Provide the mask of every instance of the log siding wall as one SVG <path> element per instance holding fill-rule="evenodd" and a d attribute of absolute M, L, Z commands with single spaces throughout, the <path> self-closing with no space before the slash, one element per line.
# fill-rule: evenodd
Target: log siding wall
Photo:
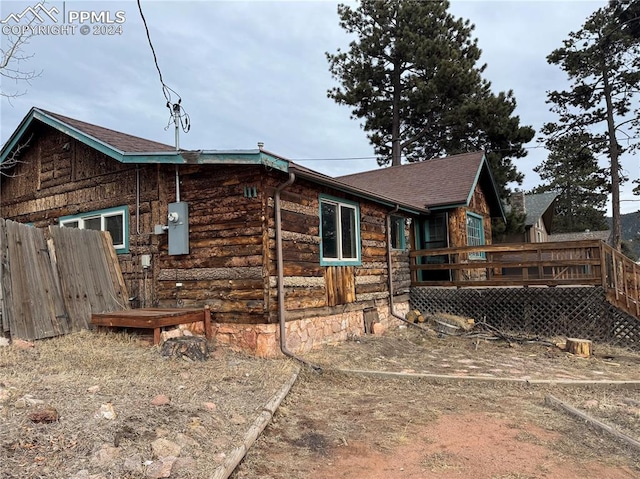
<path fill-rule="evenodd" d="M 215 322 L 245 324 L 277 323 L 278 319 L 277 282 L 273 196 L 276 188 L 286 180 L 286 175 L 260 166 L 240 165 L 180 165 L 180 200 L 189 203 L 190 251 L 189 255 L 169 256 L 167 234 L 154 235 L 154 225 L 167 223 L 167 204 L 175 200 L 175 167 L 171 165 L 132 165 L 122 164 L 49 127 L 37 124 L 30 142 L 13 171 L 14 177 L 2 178 L 0 186 L 0 216 L 43 228 L 56 222 L 61 217 L 126 205 L 129 209 L 129 253 L 118 255 L 124 278 L 135 307 L 193 307 L 210 304 Z M 334 315 L 386 304 L 388 296 L 387 278 L 386 221 L 388 208 L 299 179 L 281 193 L 285 300 L 288 320 Z M 359 203 L 362 265 L 325 267 L 320 265 L 319 197 L 322 193 Z M 394 289 L 399 295 L 409 287 L 408 251 L 392 251 Z M 152 255 L 151 267 L 146 271 L 141 264 L 141 254 Z"/>
<path fill-rule="evenodd" d="M 91 148 L 49 127 L 40 124 L 28 135 L 29 141 L 15 167 L 8 173 L 13 176 L 0 178 L 0 216 L 42 228 L 57 224 L 57 218 L 125 205 L 129 207 L 129 253 L 118 256 L 129 294 L 137 298 L 147 298 L 149 305 L 153 302 L 153 292 L 150 281 L 144 281 L 144 273 L 139 264 L 140 254 L 154 254 L 157 249 L 157 239 L 150 233 L 157 221 L 158 193 L 158 168 L 154 165 L 139 166 L 122 164 Z M 136 208 L 136 176 L 138 172 L 141 178 L 139 208 Z M 141 289 L 147 283 L 147 291 Z M 141 234 L 137 234 L 139 223 Z M 138 210 L 141 217 L 136 217 Z"/>
<path fill-rule="evenodd" d="M 282 226 L 285 300 L 287 319 L 291 320 L 323 315 L 327 316 L 347 310 L 359 310 L 374 306 L 376 300 L 388 298 L 387 276 L 388 272 L 386 242 L 386 215 L 389 211 L 382 206 L 324 187 L 320 187 L 302 179 L 298 179 L 281 193 Z M 344 199 L 358 204 L 360 213 L 361 264 L 357 266 L 320 266 L 320 209 L 319 198 L 321 194 Z M 277 320 L 277 279 L 273 193 L 268 200 L 269 235 L 269 269 L 271 292 L 271 305 L 269 309 L 271 321 Z M 394 272 L 394 288 L 404 292 L 410 284 L 408 252 L 404 251 L 393 252 Z M 268 184 L 272 191 L 284 181 L 281 176 L 268 178 Z"/>

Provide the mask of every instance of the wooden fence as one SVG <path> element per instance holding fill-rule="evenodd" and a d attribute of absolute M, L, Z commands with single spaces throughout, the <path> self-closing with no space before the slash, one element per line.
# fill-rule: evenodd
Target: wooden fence
<path fill-rule="evenodd" d="M 8 220 L 0 219 L 0 298 L 2 318 L 2 332 L 16 338 L 31 340 L 61 335 L 70 331 L 88 327 L 92 312 L 107 312 L 129 308 L 127 292 L 109 234 L 96 231 L 54 227 L 45 231 Z"/>
<path fill-rule="evenodd" d="M 609 303 L 640 319 L 640 280 L 638 276 L 638 265 L 600 240 L 581 241 L 540 243 L 504 244 L 414 251 L 410 253 L 412 286 L 484 287 L 489 286 L 603 286 Z"/>

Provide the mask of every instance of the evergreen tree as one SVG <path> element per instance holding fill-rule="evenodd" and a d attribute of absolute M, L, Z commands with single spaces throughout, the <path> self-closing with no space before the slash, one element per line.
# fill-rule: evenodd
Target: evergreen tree
<path fill-rule="evenodd" d="M 535 135 L 531 127 L 520 127 L 518 116 L 513 116 L 516 105 L 512 92 L 492 94 L 490 83 L 481 78 L 486 65 L 478 65 L 481 51 L 472 35 L 473 27 L 468 20 L 456 19 L 448 11 L 449 1 L 388 0 L 363 0 L 356 9 L 343 5 L 338 6 L 341 27 L 358 38 L 351 42 L 348 52 L 327 53 L 331 72 L 341 85 L 328 91 L 328 95 L 338 103 L 352 107 L 352 117 L 364 120 L 363 125 L 378 157 L 379 165 L 400 165 L 403 156 L 409 161 L 420 161 L 443 155 L 485 149 L 499 188 L 505 193 L 509 181 L 521 182 L 522 177 L 510 160 L 527 155 L 522 146 Z"/>
<path fill-rule="evenodd" d="M 548 102 L 553 105 L 551 110 L 559 115 L 559 123 L 547 123 L 542 130 L 547 139 L 547 144 L 563 136 L 577 134 L 587 131 L 592 132 L 588 147 L 595 153 L 605 153 L 610 161 L 609 172 L 613 214 L 612 229 L 612 245 L 620 250 L 621 239 L 620 206 L 620 156 L 624 151 L 622 144 L 629 148 L 634 146 L 629 142 L 636 134 L 638 125 L 637 114 L 632 113 L 632 102 L 640 82 L 640 52 L 637 39 L 625 27 L 627 23 L 620 23 L 615 7 L 609 6 L 600 9 L 593 13 L 578 32 L 571 32 L 561 48 L 555 50 L 547 57 L 548 63 L 557 65 L 566 72 L 571 84 L 570 90 L 548 92 Z"/>
<path fill-rule="evenodd" d="M 552 229 L 555 233 L 578 232 L 588 229 L 594 231 L 604 230 L 608 228 L 605 216 L 608 192 L 607 171 L 599 167 L 597 159 L 588 146 L 592 140 L 588 133 L 574 133 L 550 142 L 548 146 L 552 149 L 547 159 L 540 165 L 534 169 L 540 176 L 543 184 L 532 191 L 536 193 L 554 191 L 560 194 L 556 200 L 555 213 Z"/>

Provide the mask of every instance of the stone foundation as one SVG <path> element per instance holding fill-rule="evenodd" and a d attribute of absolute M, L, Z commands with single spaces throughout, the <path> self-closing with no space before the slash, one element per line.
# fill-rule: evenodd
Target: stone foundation
<path fill-rule="evenodd" d="M 300 354 L 324 344 L 333 343 L 364 335 L 364 310 L 358 310 L 332 315 L 315 317 L 286 322 L 287 349 L 293 353 Z M 281 355 L 279 340 L 279 324 L 246 324 L 212 323 L 213 335 L 216 340 L 230 345 L 235 349 L 245 351 L 260 357 L 276 357 Z M 391 315 L 386 300 L 378 300 L 374 306 L 378 313 L 378 320 L 373 329 L 375 334 L 381 334 L 389 327 L 399 324 L 399 320 Z M 409 305 L 407 301 L 395 304 L 396 313 L 404 317 L 409 310 Z"/>

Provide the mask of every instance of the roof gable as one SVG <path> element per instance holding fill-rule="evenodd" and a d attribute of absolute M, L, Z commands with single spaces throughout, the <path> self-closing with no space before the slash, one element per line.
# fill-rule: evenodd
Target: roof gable
<path fill-rule="evenodd" d="M 541 218 L 542 218 L 549 232 L 553 216 L 553 204 L 558 195 L 556 192 L 544 192 L 546 193 L 526 194 L 525 197 L 525 211 L 526 215 L 525 222 L 525 226 L 532 226 Z"/>
<path fill-rule="evenodd" d="M 192 151 L 182 150 L 178 151 L 172 146 L 120 132 L 107 128 L 73 119 L 62 115 L 34 107 L 29 112 L 0 151 L 0 164 L 6 160 L 23 139 L 34 122 L 43 123 L 89 146 L 122 163 L 209 164 L 246 164 L 263 165 L 288 172 L 288 161 L 278 156 L 260 149 L 246 150 L 202 150 Z"/>
<path fill-rule="evenodd" d="M 503 217 L 504 215 L 494 179 L 483 152 L 472 152 L 419 162 L 384 168 L 338 177 L 339 181 L 407 203 L 415 206 L 434 210 L 465 206 L 469 206 L 474 191 L 479 182 L 483 185 L 493 217 Z"/>
<path fill-rule="evenodd" d="M 262 165 L 269 168 L 296 174 L 317 184 L 329 186 L 333 188 L 392 208 L 397 206 L 404 211 L 416 214 L 428 212 L 424 206 L 415 207 L 393 198 L 389 198 L 379 192 L 366 191 L 293 163 L 286 159 L 260 148 L 251 150 L 214 150 L 176 151 L 172 146 L 138 137 L 81 121 L 52 112 L 33 107 L 29 112 L 0 151 L 0 163 L 4 162 L 27 135 L 34 123 L 41 123 L 57 130 L 122 163 L 135 163 L 196 164 L 208 165 L 219 164 L 244 165 Z"/>

